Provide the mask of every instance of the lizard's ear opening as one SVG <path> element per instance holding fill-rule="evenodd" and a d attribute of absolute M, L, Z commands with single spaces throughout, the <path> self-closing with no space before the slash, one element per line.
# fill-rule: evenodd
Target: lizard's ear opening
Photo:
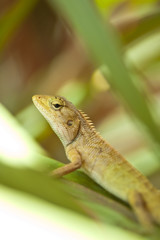
<path fill-rule="evenodd" d="M 68 120 L 67 123 L 68 126 L 72 126 L 73 124 L 73 120 Z"/>

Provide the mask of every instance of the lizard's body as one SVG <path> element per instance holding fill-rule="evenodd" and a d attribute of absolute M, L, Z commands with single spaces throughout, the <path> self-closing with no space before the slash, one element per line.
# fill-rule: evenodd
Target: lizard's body
<path fill-rule="evenodd" d="M 152 197 L 155 190 L 151 184 L 146 177 L 145 177 L 138 171 L 116 151 L 107 143 L 102 139 L 97 137 L 97 135 L 94 136 L 94 134 L 88 138 L 87 137 L 86 131 L 83 136 L 84 137 L 79 137 L 78 145 L 76 142 L 66 147 L 66 154 L 72 149 L 76 149 L 80 154 L 83 161 L 81 166 L 85 173 L 93 179 L 98 183 L 104 188 L 125 201 L 128 201 L 128 196 L 131 191 L 136 187 L 137 190 L 149 196 L 149 195 L 152 190 Z M 113 161 L 114 158 L 114 163 Z"/>
<path fill-rule="evenodd" d="M 160 224 L 160 192 L 151 184 L 147 178 L 136 169 L 102 138 L 96 131 L 91 122 L 85 114 L 79 110 L 76 109 L 72 103 L 61 97 L 41 96 L 34 96 L 33 100 L 36 106 L 39 110 L 42 113 L 61 140 L 64 146 L 67 156 L 71 163 L 57 170 L 53 171 L 53 175 L 61 176 L 81 167 L 85 172 L 89 176 L 101 186 L 123 200 L 129 203 L 133 208 L 140 222 L 145 226 L 150 227 L 153 221 Z"/>

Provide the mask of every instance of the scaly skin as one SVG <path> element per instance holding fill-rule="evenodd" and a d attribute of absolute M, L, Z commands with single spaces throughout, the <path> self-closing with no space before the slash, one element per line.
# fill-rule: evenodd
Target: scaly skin
<path fill-rule="evenodd" d="M 105 189 L 109 191 L 121 199 L 129 203 L 132 207 L 138 219 L 142 225 L 151 230 L 153 222 L 160 224 L 160 192 L 151 184 L 147 178 L 136 169 L 102 138 L 96 131 L 86 114 L 76 108 L 73 104 L 62 97 L 37 95 L 32 97 L 35 105 L 49 123 L 62 142 L 64 146 L 67 156 L 71 163 L 52 172 L 51 174 L 59 177 L 71 172 L 81 167 L 85 173 Z"/>

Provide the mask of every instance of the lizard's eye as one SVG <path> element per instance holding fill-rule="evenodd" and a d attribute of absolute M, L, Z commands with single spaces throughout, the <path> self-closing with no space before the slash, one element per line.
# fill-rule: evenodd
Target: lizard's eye
<path fill-rule="evenodd" d="M 58 110 L 63 106 L 58 103 L 51 103 L 52 108 L 56 109 L 54 110 Z"/>
<path fill-rule="evenodd" d="M 61 105 L 59 104 L 53 104 L 53 105 L 56 109 L 60 108 Z"/>

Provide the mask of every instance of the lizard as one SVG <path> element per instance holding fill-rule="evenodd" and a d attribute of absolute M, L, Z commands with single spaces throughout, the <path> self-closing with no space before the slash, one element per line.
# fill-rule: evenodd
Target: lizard
<path fill-rule="evenodd" d="M 61 177 L 80 168 L 92 179 L 106 190 L 129 204 L 135 213 L 139 222 L 147 229 L 153 229 L 154 223 L 160 225 L 160 191 L 154 187 L 148 179 L 111 146 L 109 144 L 96 130 L 91 120 L 83 111 L 79 110 L 69 101 L 63 97 L 42 95 L 36 95 L 32 97 L 33 102 L 42 115 L 43 115 L 59 138 L 63 145 L 68 159 L 71 162 L 51 172 L 51 175 L 57 177 Z"/>

